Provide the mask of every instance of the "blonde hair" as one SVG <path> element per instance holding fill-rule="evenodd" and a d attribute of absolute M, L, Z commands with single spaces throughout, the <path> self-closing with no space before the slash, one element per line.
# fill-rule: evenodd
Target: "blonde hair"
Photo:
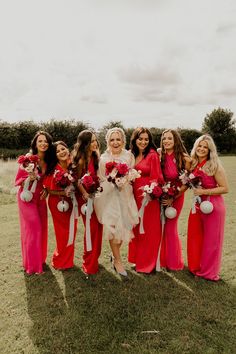
<path fill-rule="evenodd" d="M 191 152 L 192 162 L 191 170 L 192 170 L 196 167 L 199 162 L 196 152 L 196 150 L 200 142 L 205 141 L 207 142 L 209 151 L 207 159 L 207 161 L 203 167 L 202 166 L 203 171 L 205 171 L 207 175 L 211 176 L 215 175 L 216 172 L 221 165 L 217 152 L 217 149 L 215 144 L 211 136 L 207 134 L 200 136 L 195 142 Z"/>
<path fill-rule="evenodd" d="M 112 128 L 107 131 L 105 139 L 106 139 L 107 147 L 108 149 L 110 140 L 112 134 L 114 133 L 118 133 L 120 136 L 123 142 L 123 147 L 125 146 L 126 142 L 126 137 L 123 129 L 118 127 L 113 127 L 115 128 Z"/>

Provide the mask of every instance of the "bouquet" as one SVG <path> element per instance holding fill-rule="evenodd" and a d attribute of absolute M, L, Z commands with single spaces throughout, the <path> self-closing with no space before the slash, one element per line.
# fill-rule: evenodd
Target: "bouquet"
<path fill-rule="evenodd" d="M 110 161 L 112 162 L 107 162 L 105 168 L 106 168 L 106 172 L 105 172 L 107 179 L 107 181 L 112 183 L 119 189 L 123 187 L 125 185 L 135 180 L 135 179 L 140 177 L 140 172 L 134 169 L 129 167 L 126 163 L 118 163 L 114 161 Z"/>
<path fill-rule="evenodd" d="M 100 182 L 98 176 L 95 174 L 86 173 L 81 179 L 80 181 L 83 186 L 89 195 L 87 202 L 81 206 L 81 210 L 82 214 L 86 215 L 86 224 L 85 231 L 86 247 L 87 251 L 91 251 L 92 249 L 91 236 L 90 224 L 90 220 L 93 212 L 93 200 L 94 198 L 97 193 L 101 193 L 104 189 L 100 186 Z"/>
<path fill-rule="evenodd" d="M 203 173 L 200 169 L 195 170 L 197 171 L 191 172 L 191 173 L 185 170 L 181 172 L 180 177 L 179 175 L 180 182 L 181 180 L 182 185 L 185 185 L 192 189 L 195 188 L 199 188 L 201 185 L 201 180 Z"/>
<path fill-rule="evenodd" d="M 37 184 L 37 180 L 41 177 L 38 176 L 38 165 L 39 159 L 38 155 L 33 155 L 28 154 L 24 155 L 20 155 L 17 161 L 20 165 L 20 168 L 26 171 L 29 175 L 26 179 L 24 183 L 23 191 L 21 192 L 20 197 L 22 201 L 29 202 L 31 201 L 33 197 L 33 193 L 35 192 Z M 31 189 L 30 186 L 31 180 L 30 175 L 32 175 L 33 173 L 36 177 L 31 186 Z"/>
<path fill-rule="evenodd" d="M 200 169 L 195 169 L 195 171 L 191 172 L 189 172 L 185 170 L 180 174 L 179 178 L 183 185 L 184 185 L 190 188 L 190 189 L 199 188 L 201 187 L 202 183 L 203 171 Z M 192 205 L 192 213 L 196 213 L 196 204 L 197 202 L 200 206 L 201 204 L 201 197 L 199 196 L 193 196 Z M 201 205 L 200 208 L 201 210 Z"/>
<path fill-rule="evenodd" d="M 55 170 L 54 174 L 54 178 L 57 185 L 61 187 L 62 189 L 66 189 L 67 187 L 72 186 L 72 185 L 76 180 L 76 175 L 72 170 L 68 170 L 68 172 L 66 172 L 59 170 Z"/>
<path fill-rule="evenodd" d="M 150 197 L 150 199 L 156 199 L 160 198 L 163 193 L 162 187 L 155 182 L 153 182 L 149 185 L 145 185 L 144 187 L 140 187 L 143 189 L 143 197 Z"/>
<path fill-rule="evenodd" d="M 83 186 L 87 192 L 90 196 L 94 197 L 96 193 L 102 192 L 103 188 L 100 186 L 100 182 L 98 176 L 94 174 L 92 176 L 90 173 L 86 173 L 81 179 L 81 182 Z"/>

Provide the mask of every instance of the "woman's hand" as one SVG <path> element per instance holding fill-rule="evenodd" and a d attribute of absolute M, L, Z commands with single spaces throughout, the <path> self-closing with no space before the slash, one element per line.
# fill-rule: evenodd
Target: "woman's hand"
<path fill-rule="evenodd" d="M 66 197 L 70 197 L 73 191 L 73 189 L 71 185 L 69 186 L 68 186 L 64 189 L 65 195 Z"/>
<path fill-rule="evenodd" d="M 193 191 L 194 195 L 197 196 L 205 195 L 205 190 L 201 188 L 194 188 Z"/>
<path fill-rule="evenodd" d="M 174 199 L 175 198 L 172 197 L 168 198 L 162 199 L 161 204 L 162 202 L 162 205 L 170 207 L 168 206 L 171 206 L 173 203 Z"/>
<path fill-rule="evenodd" d="M 33 172 L 31 172 L 29 173 L 30 181 L 32 181 L 36 180 L 37 176 L 37 174 Z"/>
<path fill-rule="evenodd" d="M 42 200 L 47 198 L 48 194 L 48 192 L 46 188 L 43 188 L 41 192 L 40 193 L 40 199 Z"/>
<path fill-rule="evenodd" d="M 86 191 L 82 193 L 82 197 L 84 201 L 87 201 L 90 195 L 86 192 Z"/>

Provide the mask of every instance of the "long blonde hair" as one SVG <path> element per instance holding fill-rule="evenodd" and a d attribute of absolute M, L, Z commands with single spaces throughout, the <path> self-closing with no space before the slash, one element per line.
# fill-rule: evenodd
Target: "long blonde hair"
<path fill-rule="evenodd" d="M 200 136 L 195 142 L 191 152 L 192 163 L 191 170 L 192 170 L 196 167 L 199 162 L 196 152 L 196 150 L 200 142 L 205 141 L 207 142 L 209 151 L 207 159 L 207 161 L 203 167 L 202 168 L 206 173 L 207 175 L 211 176 L 215 175 L 215 174 L 217 170 L 221 165 L 217 152 L 217 149 L 215 144 L 211 136 L 207 134 Z"/>

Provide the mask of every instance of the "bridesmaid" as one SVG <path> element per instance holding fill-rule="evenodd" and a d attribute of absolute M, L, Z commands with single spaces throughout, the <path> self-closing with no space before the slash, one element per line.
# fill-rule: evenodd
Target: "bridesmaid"
<path fill-rule="evenodd" d="M 44 175 L 49 167 L 53 151 L 52 138 L 47 132 L 42 131 L 38 131 L 35 135 L 31 143 L 30 155 L 37 155 L 39 159 L 37 174 L 36 172 L 28 173 L 20 168 L 18 170 L 15 180 L 15 185 L 20 187 L 17 196 L 20 220 L 21 240 L 23 264 L 23 267 L 26 273 L 31 274 L 39 274 L 43 272 L 43 265 L 46 261 L 47 253 L 48 227 L 46 198 L 47 194 L 43 186 Z M 30 177 L 31 184 L 37 179 L 36 191 L 33 194 L 32 200 L 28 202 L 21 200 L 20 195 L 23 190 L 24 184 L 28 177 Z"/>
<path fill-rule="evenodd" d="M 208 214 L 204 214 L 200 209 L 198 204 L 196 207 L 196 215 L 190 212 L 188 226 L 188 241 L 187 245 L 188 265 L 190 272 L 200 277 L 217 282 L 219 279 L 224 232 L 225 214 L 225 207 L 222 195 L 228 192 L 228 184 L 224 169 L 221 164 L 219 159 L 214 141 L 209 135 L 203 135 L 195 141 L 191 154 L 192 160 L 192 165 L 191 169 L 193 172 L 197 171 L 201 171 L 201 176 L 202 188 L 198 188 L 194 189 L 195 196 L 200 196 L 202 201 L 209 200 L 213 206 L 213 211 Z"/>
<path fill-rule="evenodd" d="M 99 176 L 102 182 L 103 191 L 100 197 L 95 200 L 95 204 L 96 212 L 100 221 L 104 226 L 104 235 L 109 240 L 112 253 L 111 261 L 116 272 L 120 275 L 126 277 L 127 273 L 122 263 L 120 249 L 123 241 L 129 241 L 133 236 L 132 230 L 134 225 L 138 224 L 138 210 L 135 202 L 131 185 L 127 183 L 119 189 L 111 182 L 108 181 L 106 175 L 106 163 L 110 162 L 123 163 L 127 164 L 130 168 L 134 166 L 134 158 L 131 152 L 128 151 L 124 148 L 126 140 L 124 131 L 121 128 L 115 127 L 108 130 L 106 135 L 107 149 L 101 156 L 99 167 Z"/>
<path fill-rule="evenodd" d="M 140 225 L 137 225 L 134 229 L 134 233 L 135 237 L 129 244 L 128 261 L 135 264 L 136 272 L 149 273 L 155 270 L 156 266 L 159 246 L 161 238 L 160 209 L 160 205 L 159 200 L 153 198 L 147 205 L 144 210 L 143 225 L 145 233 L 140 234 Z M 140 210 L 143 198 L 143 186 L 152 184 L 150 182 L 163 182 L 159 159 L 152 137 L 151 133 L 148 128 L 138 127 L 133 132 L 130 145 L 131 147 L 131 151 L 135 158 L 135 169 L 141 171 L 141 177 L 135 180 L 133 185 L 134 195 L 138 207 Z"/>
<path fill-rule="evenodd" d="M 175 198 L 171 197 L 163 200 L 162 204 L 165 206 L 172 206 L 176 209 L 177 213 L 176 217 L 172 219 L 166 218 L 164 228 L 164 233 L 161 248 L 161 266 L 167 269 L 176 271 L 178 270 L 182 270 L 184 266 L 181 243 L 178 232 L 178 221 L 184 202 L 184 193 L 179 193 Z M 161 139 L 161 147 L 160 151 L 161 159 L 161 166 L 165 182 L 169 181 L 178 184 L 179 180 L 179 175 L 181 171 L 190 169 L 191 158 L 189 156 L 178 132 L 171 129 L 163 131 Z"/>
<path fill-rule="evenodd" d="M 49 175 L 45 179 L 44 184 L 46 187 L 49 194 L 48 201 L 48 205 L 52 216 L 56 240 L 56 248 L 52 257 L 52 265 L 55 269 L 62 270 L 68 269 L 74 267 L 74 243 L 77 227 L 77 219 L 74 220 L 74 235 L 73 240 L 69 246 L 68 244 L 70 229 L 70 219 L 73 208 L 72 201 L 70 197 L 71 192 L 71 188 L 63 188 L 57 184 L 56 175 L 57 172 L 62 173 L 66 173 L 70 164 L 70 155 L 68 147 L 64 141 L 58 141 L 53 144 L 55 147 L 54 167 Z M 62 200 L 66 201 L 69 206 L 68 210 L 63 211 L 59 211 L 58 204 Z"/>
<path fill-rule="evenodd" d="M 96 135 L 92 131 L 88 130 L 84 130 L 79 133 L 76 143 L 72 152 L 72 166 L 77 172 L 79 180 L 87 173 L 96 178 L 98 169 L 99 157 L 99 146 L 98 141 Z M 103 227 L 98 221 L 95 211 L 93 211 L 90 221 L 90 230 L 91 236 L 92 250 L 87 250 L 86 239 L 86 228 L 84 234 L 84 242 L 83 265 L 83 270 L 86 275 L 95 274 L 98 272 L 99 268 L 98 259 L 101 253 L 102 237 Z M 82 205 L 87 202 L 88 198 L 90 197 L 89 193 L 80 182 L 78 185 L 79 191 L 78 203 L 80 211 Z M 85 228 L 86 226 L 86 216 L 82 214 L 82 217 Z"/>

